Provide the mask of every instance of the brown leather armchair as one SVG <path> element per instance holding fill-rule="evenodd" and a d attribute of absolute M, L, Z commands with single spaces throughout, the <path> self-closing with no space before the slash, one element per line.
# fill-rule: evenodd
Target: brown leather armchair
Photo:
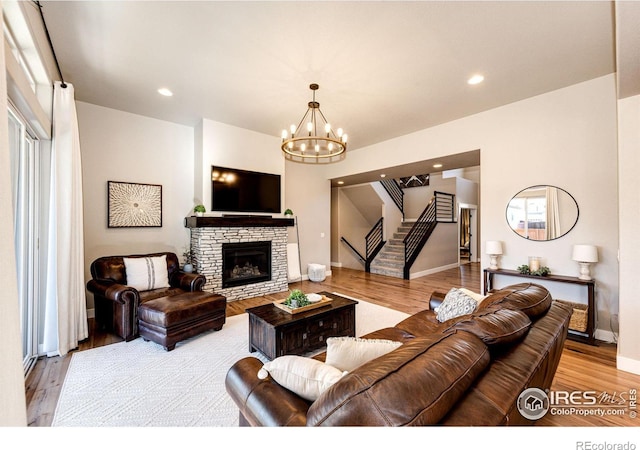
<path fill-rule="evenodd" d="M 147 301 L 158 298 L 182 294 L 186 292 L 201 291 L 207 279 L 203 275 L 187 273 L 180 270 L 179 262 L 175 253 L 165 252 L 152 254 L 119 256 L 109 256 L 98 258 L 92 263 L 90 268 L 92 279 L 88 281 L 87 288 L 94 296 L 96 322 L 101 328 L 112 332 L 129 341 L 138 337 L 138 306 Z M 123 258 L 152 257 L 167 255 L 167 264 L 169 287 L 140 292 L 131 286 L 127 286 L 126 273 Z"/>

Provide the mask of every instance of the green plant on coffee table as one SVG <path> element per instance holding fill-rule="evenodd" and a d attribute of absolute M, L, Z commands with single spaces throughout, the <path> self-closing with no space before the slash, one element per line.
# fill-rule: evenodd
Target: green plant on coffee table
<path fill-rule="evenodd" d="M 531 271 L 528 265 L 522 265 L 517 267 L 517 269 L 519 273 L 527 275 L 542 276 L 546 276 L 550 274 L 550 270 L 548 267 L 544 266 L 535 271 Z"/>
<path fill-rule="evenodd" d="M 285 300 L 283 304 L 293 309 L 311 304 L 306 295 L 302 291 L 298 289 L 293 289 L 290 293 L 286 300 Z"/>

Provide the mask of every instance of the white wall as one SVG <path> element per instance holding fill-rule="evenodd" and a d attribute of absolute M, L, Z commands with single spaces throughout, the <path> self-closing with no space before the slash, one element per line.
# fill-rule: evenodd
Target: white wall
<path fill-rule="evenodd" d="M 81 102 L 77 103 L 83 171 L 85 234 L 85 278 L 90 280 L 90 262 L 101 256 L 170 251 L 175 252 L 180 258 L 189 241 L 189 231 L 184 226 L 184 218 L 190 214 L 194 204 L 193 188 L 194 136 L 193 128 Z M 162 185 L 162 228 L 107 228 L 107 181 L 131 182 Z M 93 297 L 87 294 L 88 309 L 93 308 Z"/>
<path fill-rule="evenodd" d="M 618 101 L 619 130 L 619 191 L 618 202 L 620 206 L 620 291 L 619 314 L 620 328 L 618 346 L 618 368 L 640 374 L 640 328 L 637 323 L 640 313 L 640 298 L 637 294 L 638 290 L 638 272 L 640 249 L 640 241 L 637 230 L 640 222 L 640 179 L 638 175 L 640 168 L 640 94 Z"/>
<path fill-rule="evenodd" d="M 405 220 L 417 220 L 420 216 L 434 195 L 434 192 L 437 191 L 456 195 L 456 178 L 451 178 L 447 179 L 442 177 L 442 173 L 435 173 L 430 176 L 429 185 L 404 189 L 404 210 Z"/>
<path fill-rule="evenodd" d="M 618 246 L 616 89 L 614 75 L 608 75 L 408 135 L 350 152 L 344 162 L 327 167 L 325 177 L 330 179 L 477 149 L 481 150 L 481 165 L 480 202 L 482 210 L 481 225 L 481 249 L 486 240 L 499 240 L 504 243 L 505 253 L 501 259 L 501 266 L 514 269 L 527 261 L 529 255 L 542 256 L 554 274 L 578 276 L 578 265 L 570 259 L 572 245 L 578 243 L 596 244 L 600 251 L 600 261 L 592 270 L 598 283 L 598 326 L 605 334 L 609 329 L 609 315 L 618 309 L 618 276 L 617 253 Z M 505 218 L 505 208 L 511 197 L 525 187 L 537 184 L 549 184 L 563 188 L 574 196 L 580 207 L 580 217 L 577 225 L 566 237 L 549 242 L 532 242 L 515 235 L 508 227 Z M 555 295 L 586 302 L 586 295 L 555 284 L 551 292 Z M 482 267 L 488 266 L 488 257 L 482 253 Z"/>
<path fill-rule="evenodd" d="M 0 410 L 0 426 L 9 427 L 27 426 L 24 376 L 21 357 L 22 341 L 20 329 L 20 317 L 16 275 L 13 220 L 13 210 L 11 194 L 11 178 L 9 157 L 8 132 L 6 71 L 2 69 L 0 74 L 0 258 L 3 262 L 3 268 L 0 272 L 0 284 L 2 288 L 2 294 L 0 298 L 0 340 L 3 344 L 3 349 L 0 353 L 0 396 L 2 403 Z M 5 50 L 4 33 L 0 37 L 0 67 L 4 67 Z M 3 15 L 0 1 L 0 23 Z"/>
<path fill-rule="evenodd" d="M 364 270 L 364 264 L 350 248 L 344 243 L 340 241 L 342 236 L 364 257 L 366 257 L 366 252 L 365 237 L 371 229 L 374 224 L 370 223 L 353 203 L 348 194 L 348 190 L 353 188 L 334 188 L 333 190 L 338 192 L 336 200 L 337 204 L 334 210 L 338 215 L 337 220 L 337 230 L 332 230 L 335 234 L 337 241 L 338 254 L 331 257 L 332 262 L 339 262 L 342 267 L 360 270 Z M 372 189 L 371 194 L 377 196 Z"/>

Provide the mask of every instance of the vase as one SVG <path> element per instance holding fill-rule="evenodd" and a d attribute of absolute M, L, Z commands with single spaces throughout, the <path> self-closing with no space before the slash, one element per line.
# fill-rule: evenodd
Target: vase
<path fill-rule="evenodd" d="M 183 271 L 186 273 L 192 273 L 193 271 L 193 265 L 188 263 L 185 263 L 183 267 Z"/>

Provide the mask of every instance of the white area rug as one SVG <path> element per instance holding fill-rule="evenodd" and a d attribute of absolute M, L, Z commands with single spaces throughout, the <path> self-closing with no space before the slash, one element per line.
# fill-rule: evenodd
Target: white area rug
<path fill-rule="evenodd" d="M 229 316 L 221 331 L 205 333 L 177 344 L 173 351 L 167 352 L 159 345 L 139 338 L 133 341 L 113 344 L 73 354 L 56 409 L 52 426 L 57 427 L 166 427 L 175 426 L 186 427 L 215 426 L 226 427 L 238 425 L 238 410 L 226 392 L 224 382 L 228 369 L 238 360 L 250 354 L 266 361 L 260 352 L 248 353 L 248 314 Z M 356 335 L 360 336 L 384 327 L 392 326 L 407 317 L 406 314 L 359 300 L 356 310 Z"/>

